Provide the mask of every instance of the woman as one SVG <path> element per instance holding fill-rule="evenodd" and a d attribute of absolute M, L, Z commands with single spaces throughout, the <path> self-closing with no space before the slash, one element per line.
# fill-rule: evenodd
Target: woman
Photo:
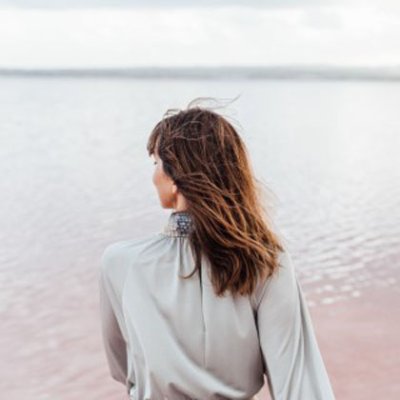
<path fill-rule="evenodd" d="M 255 399 L 263 385 L 265 373 L 272 400 L 333 400 L 334 396 L 313 329 L 311 318 L 290 255 L 273 231 L 250 165 L 245 145 L 232 124 L 217 112 L 201 107 L 189 107 L 171 114 L 167 112 L 153 130 L 148 140 L 147 149 L 155 164 L 153 179 L 162 208 L 173 209 L 162 231 L 140 239 L 119 241 L 108 245 L 103 254 L 100 283 L 102 333 L 107 360 L 112 377 L 125 385 L 130 398 L 135 400 L 182 399 Z"/>

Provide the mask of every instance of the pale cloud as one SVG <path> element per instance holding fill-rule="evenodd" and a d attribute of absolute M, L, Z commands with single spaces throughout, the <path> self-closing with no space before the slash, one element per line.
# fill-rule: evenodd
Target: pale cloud
<path fill-rule="evenodd" d="M 366 5 L 362 7 L 347 4 L 321 7 L 289 7 L 257 9 L 237 6 L 208 8 L 134 8 L 46 9 L 0 8 L 0 67 L 114 67 L 178 65 L 184 66 L 201 65 L 247 65 L 296 64 L 373 65 L 400 63 L 400 12 L 395 7 L 389 11 L 380 7 Z"/>
<path fill-rule="evenodd" d="M 99 8 L 103 7 L 110 8 L 147 8 L 151 7 L 172 9 L 173 8 L 226 7 L 230 5 L 266 8 L 299 7 L 321 5 L 321 0 L 223 0 L 203 0 L 199 2 L 184 0 L 124 0 L 26 0 L 0 0 L 0 7 L 21 8 L 40 8 L 59 9 L 76 8 L 80 9 L 85 8 Z M 325 4 L 345 4 L 349 2 L 354 3 L 359 3 L 363 0 L 325 0 Z"/>
<path fill-rule="evenodd" d="M 161 8 L 165 9 L 180 8 L 209 8 L 235 6 L 269 9 L 280 8 L 322 8 L 335 6 L 348 7 L 367 7 L 372 6 L 385 9 L 395 8 L 399 9 L 399 4 L 398 0 L 202 0 L 199 2 L 184 0 L 114 0 L 0 0 L 0 8 L 23 8 L 64 9 L 107 8 Z"/>

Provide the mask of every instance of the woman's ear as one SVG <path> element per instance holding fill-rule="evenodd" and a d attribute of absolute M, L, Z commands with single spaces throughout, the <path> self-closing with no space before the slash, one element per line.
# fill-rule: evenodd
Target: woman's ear
<path fill-rule="evenodd" d="M 178 190 L 177 186 L 174 182 L 172 185 L 172 192 L 175 196 L 177 194 Z"/>

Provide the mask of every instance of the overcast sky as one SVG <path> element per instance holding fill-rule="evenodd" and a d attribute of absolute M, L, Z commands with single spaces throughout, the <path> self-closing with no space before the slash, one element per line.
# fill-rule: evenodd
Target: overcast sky
<path fill-rule="evenodd" d="M 261 65 L 295 64 L 300 65 L 400 65 L 400 0 L 361 1 L 357 0 L 269 0 L 264 1 L 250 0 L 203 0 L 199 3 L 182 0 L 108 0 L 14 0 L 10 1 L 0 0 L 0 67 L 21 67 L 36 68 L 164 66 Z"/>

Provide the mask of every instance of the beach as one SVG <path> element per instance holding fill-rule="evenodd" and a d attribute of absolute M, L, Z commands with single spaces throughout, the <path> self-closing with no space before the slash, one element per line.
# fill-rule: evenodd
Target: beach
<path fill-rule="evenodd" d="M 2 369 L 2 391 L 7 394 L 7 399 L 16 400 L 29 396 L 41 400 L 50 399 L 75 400 L 79 398 L 105 400 L 125 399 L 125 388 L 109 376 L 101 342 L 97 314 L 96 288 L 93 282 L 88 282 L 93 298 L 84 295 L 78 290 L 70 286 L 69 294 L 61 298 L 54 293 L 66 293 L 60 281 L 54 288 L 51 295 L 30 292 L 30 310 L 40 320 L 40 324 L 27 320 L 16 325 L 11 323 L 15 314 L 15 309 L 10 310 L 10 315 L 3 311 L 1 358 L 5 363 Z M 398 378 L 400 363 L 398 352 L 400 332 L 400 314 L 395 311 L 400 305 L 400 292 L 398 287 L 372 288 L 359 297 L 321 306 L 309 307 L 322 355 L 337 399 L 350 400 L 397 399 L 400 389 Z M 263 400 L 269 399 L 267 385 L 257 396 Z M 88 281 L 95 279 L 93 274 Z"/>
<path fill-rule="evenodd" d="M 400 307 L 400 291 L 398 287 L 369 289 L 368 293 L 353 299 L 322 306 L 310 308 L 313 321 L 321 352 L 337 399 L 355 400 L 392 399 L 397 399 L 400 392 L 400 382 L 398 378 L 400 367 L 400 358 L 398 353 L 400 332 L 400 313 L 392 311 Z M 269 399 L 267 385 L 259 394 L 259 399 Z"/>

